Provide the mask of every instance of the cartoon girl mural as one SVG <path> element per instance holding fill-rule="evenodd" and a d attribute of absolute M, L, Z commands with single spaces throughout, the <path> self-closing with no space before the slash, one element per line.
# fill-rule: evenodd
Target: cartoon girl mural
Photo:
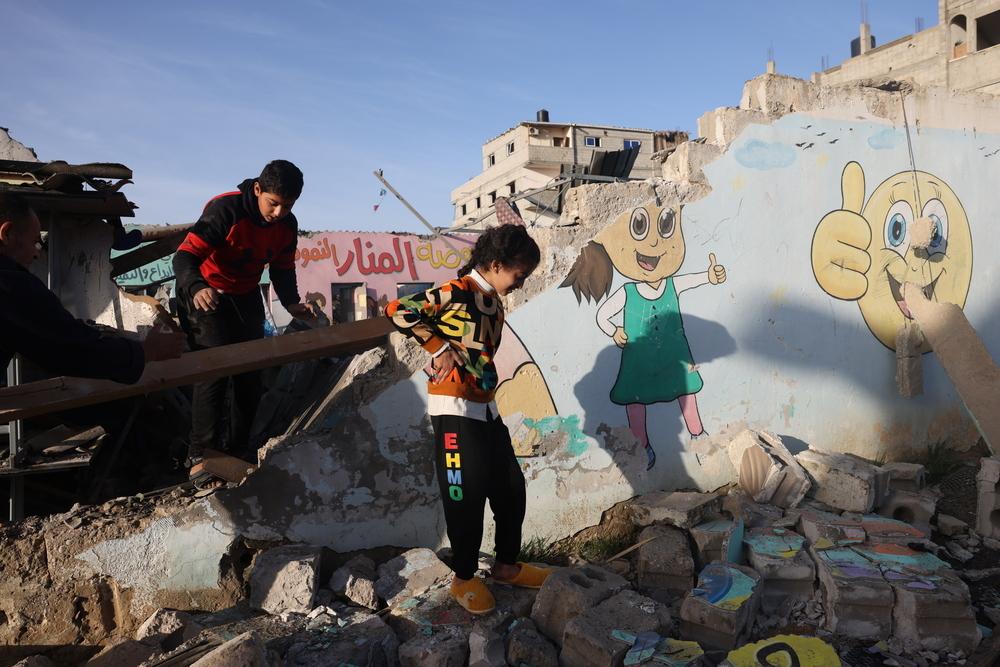
<path fill-rule="evenodd" d="M 644 446 L 648 458 L 647 471 L 655 465 L 656 455 L 647 435 L 646 414 L 648 405 L 677 400 L 686 426 L 691 436 L 695 439 L 705 434 L 695 395 L 703 388 L 703 381 L 696 368 L 684 330 L 678 297 L 680 293 L 707 284 L 718 285 L 726 281 L 726 268 L 716 263 L 715 254 L 709 254 L 709 266 L 706 272 L 675 275 L 684 262 L 685 250 L 680 211 L 649 204 L 623 213 L 584 247 L 561 287 L 572 287 L 579 304 L 583 298 L 597 302 L 610 294 L 614 269 L 630 281 L 601 303 L 597 312 L 597 325 L 622 351 L 618 375 L 610 396 L 612 402 L 625 406 L 630 430 Z M 611 321 L 624 310 L 622 327 Z"/>

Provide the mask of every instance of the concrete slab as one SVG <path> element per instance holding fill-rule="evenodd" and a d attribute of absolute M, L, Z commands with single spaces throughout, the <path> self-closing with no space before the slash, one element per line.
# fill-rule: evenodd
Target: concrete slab
<path fill-rule="evenodd" d="M 812 544 L 824 548 L 830 546 L 844 546 L 863 543 L 866 538 L 866 533 L 860 520 L 815 510 L 800 512 L 798 525 L 800 533 Z"/>
<path fill-rule="evenodd" d="M 896 570 L 885 570 L 884 575 L 894 590 L 896 602 L 893 612 L 893 631 L 896 638 L 936 651 L 945 650 L 971 653 L 978 645 L 981 639 L 968 587 L 954 572 L 944 571 L 932 576 L 915 576 L 900 568 Z"/>
<path fill-rule="evenodd" d="M 652 492 L 638 497 L 631 501 L 630 506 L 634 522 L 640 526 L 647 526 L 657 523 L 665 523 L 684 529 L 688 529 L 718 514 L 721 508 L 721 500 L 717 495 L 710 493 L 686 492 Z"/>
<path fill-rule="evenodd" d="M 250 606 L 274 615 L 288 611 L 302 613 L 307 613 L 312 610 L 318 583 L 318 572 L 320 561 L 320 548 L 309 545 L 287 545 L 266 550 L 255 557 L 250 578 Z"/>
<path fill-rule="evenodd" d="M 795 507 L 803 500 L 811 485 L 810 477 L 776 434 L 747 429 L 738 434 L 730 444 L 728 452 L 732 463 L 737 473 L 737 485 L 757 502 L 768 503 L 784 508 Z"/>
<path fill-rule="evenodd" d="M 783 510 L 770 504 L 758 503 L 741 491 L 737 489 L 732 491 L 723 498 L 722 506 L 723 512 L 727 513 L 734 518 L 743 519 L 745 528 L 768 527 L 782 520 L 784 514 Z"/>
<path fill-rule="evenodd" d="M 375 583 L 375 592 L 390 605 L 408 598 L 442 581 L 450 581 L 451 571 L 447 565 L 440 561 L 434 551 L 426 548 L 415 548 L 407 551 L 394 558 L 379 565 L 377 570 L 378 578 Z"/>
<path fill-rule="evenodd" d="M 926 470 L 923 465 L 914 463 L 896 462 L 891 462 L 881 466 L 882 470 L 888 472 L 890 479 L 889 484 L 891 490 L 897 490 L 913 492 L 918 492 L 923 489 L 925 484 Z"/>
<path fill-rule="evenodd" d="M 637 557 L 637 586 L 640 591 L 661 602 L 668 603 L 690 591 L 694 583 L 695 563 L 689 544 L 687 533 L 671 526 L 655 525 L 645 528 L 637 537 L 640 543 L 651 538 L 655 538 L 639 547 Z"/>
<path fill-rule="evenodd" d="M 761 577 L 751 568 L 730 564 L 714 563 L 709 565 L 700 572 L 697 586 L 684 600 L 681 607 L 681 635 L 697 642 L 703 647 L 718 650 L 728 650 L 737 646 L 749 630 L 751 621 L 759 606 Z"/>
<path fill-rule="evenodd" d="M 918 526 L 925 530 L 929 529 L 930 523 L 936 511 L 937 499 L 934 495 L 926 492 L 917 492 L 894 490 L 889 493 L 879 506 L 878 514 L 910 524 Z"/>
<path fill-rule="evenodd" d="M 749 564 L 762 578 L 761 599 L 761 609 L 768 613 L 774 612 L 787 600 L 807 600 L 812 598 L 815 590 L 816 567 L 806 548 L 805 539 L 796 533 L 781 528 L 751 529 L 743 539 Z"/>
<path fill-rule="evenodd" d="M 857 458 L 844 454 L 809 449 L 796 455 L 796 459 L 809 474 L 813 483 L 809 492 L 810 497 L 844 511 L 868 513 L 874 508 L 885 481 L 879 478 L 879 473 L 876 467 Z"/>
<path fill-rule="evenodd" d="M 531 611 L 531 618 L 543 634 L 562 648 L 564 631 L 567 623 L 577 616 L 629 586 L 627 580 L 604 569 L 589 565 L 578 568 L 567 568 L 557 571 L 550 575 L 538 593 Z"/>
<path fill-rule="evenodd" d="M 192 663 L 192 667 L 267 667 L 268 663 L 263 645 L 250 631 L 228 641 L 196 661 Z"/>
<path fill-rule="evenodd" d="M 812 546 L 809 551 L 817 567 L 818 579 L 824 603 L 825 616 L 824 629 L 844 636 L 862 639 L 881 639 L 889 636 L 892 630 L 893 590 L 882 576 L 880 568 L 851 548 L 818 549 Z"/>
<path fill-rule="evenodd" d="M 878 515 L 863 515 L 860 520 L 866 535 L 866 542 L 870 544 L 895 543 L 904 544 L 925 541 L 929 536 L 929 530 L 925 530 L 905 522 Z"/>
<path fill-rule="evenodd" d="M 742 542 L 744 531 L 742 520 L 716 519 L 698 525 L 690 529 L 689 534 L 695 546 L 696 561 L 699 568 L 715 561 L 733 562 L 739 564 L 743 563 Z"/>

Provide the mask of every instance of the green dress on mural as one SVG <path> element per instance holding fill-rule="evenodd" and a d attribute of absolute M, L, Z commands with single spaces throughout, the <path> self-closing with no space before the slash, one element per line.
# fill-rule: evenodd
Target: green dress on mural
<path fill-rule="evenodd" d="M 666 284 L 661 295 L 652 301 L 640 295 L 634 282 L 625 285 L 626 299 L 624 311 L 624 330 L 629 339 L 622 350 L 621 363 L 616 382 L 611 392 L 611 400 L 618 405 L 649 404 L 672 401 L 683 395 L 697 393 L 704 386 L 700 374 L 695 370 L 689 344 L 685 336 L 678 298 L 672 278 L 666 278 Z"/>

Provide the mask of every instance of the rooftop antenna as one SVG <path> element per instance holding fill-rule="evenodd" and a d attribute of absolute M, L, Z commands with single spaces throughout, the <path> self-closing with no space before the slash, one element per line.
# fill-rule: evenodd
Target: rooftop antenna
<path fill-rule="evenodd" d="M 923 31 L 925 26 L 924 23 L 924 17 L 919 16 L 915 18 L 915 32 L 919 33 Z"/>
<path fill-rule="evenodd" d="M 773 43 L 769 47 L 767 53 L 767 64 L 766 69 L 767 73 L 772 74 L 776 73 L 776 65 L 774 59 L 774 52 Z"/>
<path fill-rule="evenodd" d="M 861 24 L 867 24 L 869 21 L 868 9 L 867 0 L 860 0 L 860 4 Z"/>
<path fill-rule="evenodd" d="M 825 70 L 829 69 L 829 56 L 824 54 L 821 58 L 821 71 L 825 71 Z"/>

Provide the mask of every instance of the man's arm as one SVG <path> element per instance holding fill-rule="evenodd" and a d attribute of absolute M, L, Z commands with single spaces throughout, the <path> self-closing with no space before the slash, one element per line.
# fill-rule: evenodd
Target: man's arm
<path fill-rule="evenodd" d="M 0 335 L 4 347 L 20 354 L 52 374 L 108 379 L 124 383 L 134 383 L 142 374 L 145 364 L 143 344 L 114 335 L 107 335 L 75 318 L 65 309 L 54 294 L 30 274 L 26 274 L 0 293 L 0 320 L 3 329 Z"/>
<path fill-rule="evenodd" d="M 178 292 L 187 298 L 193 298 L 198 291 L 209 287 L 200 273 L 200 264 L 218 247 L 223 245 L 231 227 L 235 221 L 233 212 L 220 200 L 215 200 L 208 205 L 202 215 L 183 240 L 173 258 L 173 266 Z"/>
<path fill-rule="evenodd" d="M 297 246 L 297 220 L 290 214 L 291 219 L 282 223 L 290 226 L 292 233 L 290 242 L 278 252 L 276 258 L 269 263 L 269 274 L 276 293 L 283 307 L 287 308 L 291 306 L 300 303 L 301 299 L 298 291 L 294 257 Z"/>

